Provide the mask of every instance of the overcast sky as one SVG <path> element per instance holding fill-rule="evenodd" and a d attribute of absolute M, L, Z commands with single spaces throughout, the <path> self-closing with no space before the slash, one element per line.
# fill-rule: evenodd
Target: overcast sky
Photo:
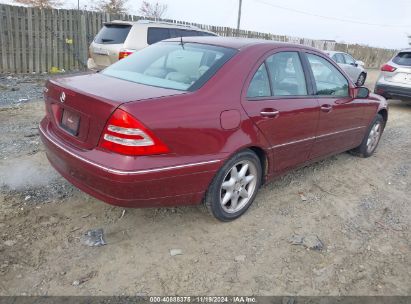
<path fill-rule="evenodd" d="M 243 0 L 241 27 L 242 29 L 294 36 L 318 39 L 325 39 L 390 48 L 403 48 L 408 46 L 407 32 L 411 35 L 411 0 Z M 235 27 L 237 22 L 238 0 L 160 0 L 160 2 L 169 5 L 165 18 L 215 25 Z M 136 14 L 143 0 L 129 0 L 128 5 L 131 14 Z M 64 0 L 65 7 L 73 7 L 77 6 L 77 0 Z M 90 7 L 93 1 L 80 0 L 81 7 Z M 0 0 L 4 3 L 9 3 L 13 0 Z"/>

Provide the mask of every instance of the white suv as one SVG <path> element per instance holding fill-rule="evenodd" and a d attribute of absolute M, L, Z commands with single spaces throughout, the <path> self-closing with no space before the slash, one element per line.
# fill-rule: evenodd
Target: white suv
<path fill-rule="evenodd" d="M 405 101 L 411 101 L 411 49 L 405 49 L 400 51 L 388 62 L 381 67 L 381 73 L 375 87 L 375 93 L 383 96 L 388 99 L 391 98 L 399 99 Z"/>
<path fill-rule="evenodd" d="M 208 31 L 202 30 L 196 27 L 171 23 L 143 20 L 138 22 L 126 21 L 114 21 L 106 23 L 96 36 L 89 48 L 89 58 L 87 64 L 88 68 L 94 70 L 100 70 L 133 53 L 159 41 L 176 37 L 199 36 L 217 36 L 216 34 Z"/>

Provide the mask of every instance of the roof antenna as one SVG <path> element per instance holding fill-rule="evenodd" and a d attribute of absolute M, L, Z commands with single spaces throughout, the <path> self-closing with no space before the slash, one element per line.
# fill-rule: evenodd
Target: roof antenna
<path fill-rule="evenodd" d="M 180 44 L 182 47 L 184 51 L 184 44 L 182 36 L 180 36 Z"/>

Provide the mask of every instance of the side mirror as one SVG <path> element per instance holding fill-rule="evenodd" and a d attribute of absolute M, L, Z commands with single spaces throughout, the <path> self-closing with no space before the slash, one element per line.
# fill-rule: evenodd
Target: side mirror
<path fill-rule="evenodd" d="M 356 66 L 362 66 L 363 67 L 365 65 L 363 61 L 358 60 L 355 62 Z"/>
<path fill-rule="evenodd" d="M 369 97 L 370 92 L 368 88 L 364 87 L 359 87 L 357 88 L 356 89 L 356 98 L 362 98 L 364 99 Z"/>

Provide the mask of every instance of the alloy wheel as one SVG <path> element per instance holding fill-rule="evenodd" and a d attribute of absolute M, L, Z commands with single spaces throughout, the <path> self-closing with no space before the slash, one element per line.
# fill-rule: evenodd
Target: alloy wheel
<path fill-rule="evenodd" d="M 371 129 L 367 141 L 367 151 L 368 153 L 372 153 L 375 149 L 376 148 L 379 141 L 381 135 L 382 127 L 381 122 L 376 122 Z"/>
<path fill-rule="evenodd" d="M 246 160 L 237 163 L 228 171 L 220 187 L 220 203 L 224 211 L 228 213 L 235 213 L 245 207 L 252 197 L 256 190 L 257 180 L 257 169 L 253 162 Z"/>

